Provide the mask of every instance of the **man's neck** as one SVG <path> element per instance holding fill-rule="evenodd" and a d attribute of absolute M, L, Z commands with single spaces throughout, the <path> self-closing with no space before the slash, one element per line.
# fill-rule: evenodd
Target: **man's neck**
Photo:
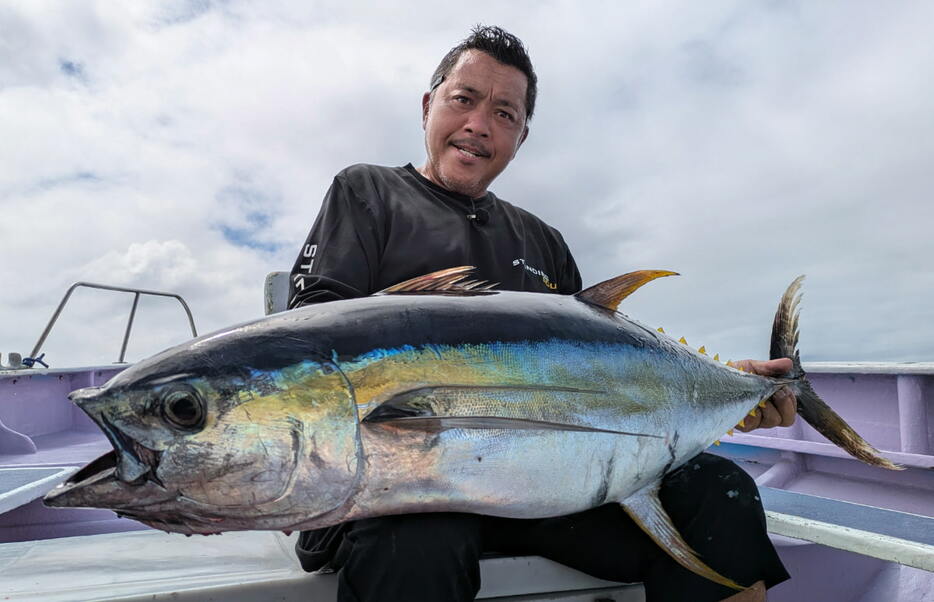
<path fill-rule="evenodd" d="M 453 190 L 442 182 L 439 178 L 435 177 L 429 168 L 427 164 L 415 168 L 418 173 L 427 180 L 436 186 L 450 193 L 473 199 L 479 201 L 487 196 L 488 190 L 484 189 L 480 194 L 476 195 L 467 194 L 457 190 Z"/>

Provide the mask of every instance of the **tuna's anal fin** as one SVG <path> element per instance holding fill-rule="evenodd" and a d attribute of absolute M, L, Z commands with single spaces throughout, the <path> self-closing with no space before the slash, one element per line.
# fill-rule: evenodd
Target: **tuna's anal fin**
<path fill-rule="evenodd" d="M 615 311 L 621 301 L 643 285 L 657 278 L 674 275 L 679 275 L 675 272 L 663 270 L 641 270 L 628 273 L 600 283 L 583 290 L 575 295 L 578 299 Z"/>
<path fill-rule="evenodd" d="M 719 574 L 699 559 L 695 551 L 684 541 L 661 504 L 658 495 L 660 482 L 656 482 L 636 492 L 621 503 L 622 507 L 643 531 L 651 537 L 656 544 L 682 566 L 696 574 L 722 585 L 739 590 L 746 589 L 732 580 Z"/>

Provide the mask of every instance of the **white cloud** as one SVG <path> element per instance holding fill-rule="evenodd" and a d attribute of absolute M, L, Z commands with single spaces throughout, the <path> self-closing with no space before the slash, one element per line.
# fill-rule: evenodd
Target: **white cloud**
<path fill-rule="evenodd" d="M 164 241 L 150 240 L 142 243 L 132 243 L 125 252 L 109 251 L 103 256 L 77 269 L 77 277 L 81 279 L 99 278 L 102 274 L 112 278 L 114 285 L 142 287 L 150 282 L 157 283 L 158 287 L 173 289 L 190 284 L 190 280 L 198 276 L 198 263 L 187 246 L 182 242 L 175 240 Z"/>
<path fill-rule="evenodd" d="M 0 347 L 28 351 L 64 290 L 77 278 L 174 290 L 188 297 L 202 332 L 260 315 L 264 273 L 289 268 L 334 173 L 354 162 L 397 164 L 422 161 L 419 99 L 439 58 L 477 22 L 503 25 L 528 43 L 540 77 L 540 96 L 531 136 L 512 166 L 493 187 L 497 194 L 537 213 L 564 232 L 589 282 L 641 267 L 672 267 L 685 276 L 653 284 L 626 302 L 625 312 L 733 356 L 763 355 L 772 311 L 785 285 L 799 273 L 808 272 L 801 344 L 806 359 L 931 360 L 934 281 L 930 168 L 934 150 L 931 6 L 927 4 L 728 2 L 688 4 L 471 3 L 470 7 L 440 8 L 434 4 L 179 2 L 158 5 L 22 1 L 0 8 L 0 114 L 16 117 L 0 123 L 0 254 L 5 262 L 0 296 Z M 49 349 L 65 361 L 110 361 L 119 348 L 129 300 L 88 296 L 50 337 Z M 141 306 L 130 359 L 150 351 L 142 341 L 167 342 L 159 319 L 185 330 L 175 307 Z"/>

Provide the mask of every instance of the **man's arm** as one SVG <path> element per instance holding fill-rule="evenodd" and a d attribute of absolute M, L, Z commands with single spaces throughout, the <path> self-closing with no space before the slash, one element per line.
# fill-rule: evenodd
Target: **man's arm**
<path fill-rule="evenodd" d="M 582 279 L 578 268 L 570 250 L 561 237 L 561 244 L 565 253 L 565 261 L 563 267 L 558 274 L 558 284 L 557 293 L 569 295 L 579 292 L 582 288 Z"/>
<path fill-rule="evenodd" d="M 371 293 L 379 261 L 381 245 L 377 220 L 370 205 L 356 195 L 344 178 L 339 173 L 325 196 L 318 216 L 292 268 L 290 281 L 289 310 L 314 303 L 364 296 Z"/>

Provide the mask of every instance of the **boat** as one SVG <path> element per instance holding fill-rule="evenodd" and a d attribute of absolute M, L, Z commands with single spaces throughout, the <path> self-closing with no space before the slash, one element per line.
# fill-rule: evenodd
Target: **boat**
<path fill-rule="evenodd" d="M 194 320 L 183 299 L 175 294 L 78 282 L 69 289 L 29 357 L 10 353 L 0 368 L 0 589 L 5 600 L 333 600 L 336 592 L 335 574 L 302 572 L 292 552 L 296 535 L 273 532 L 238 532 L 216 537 L 185 537 L 153 530 L 104 510 L 46 508 L 40 499 L 46 492 L 111 447 L 102 433 L 66 396 L 71 390 L 102 384 L 129 365 L 123 362 L 140 294 L 176 297 L 187 313 L 192 335 L 196 335 Z M 756 479 L 765 508 L 770 535 L 793 578 L 769 591 L 770 601 L 828 600 L 838 602 L 934 601 L 934 363 L 830 363 L 804 363 L 814 389 L 885 456 L 906 468 L 898 473 L 867 466 L 845 454 L 799 419 L 792 427 L 733 434 L 709 451 L 732 459 Z M 136 295 L 117 364 L 52 369 L 42 365 L 41 346 L 72 292 L 79 286 L 119 291 Z M 498 557 L 481 560 L 483 586 L 478 599 L 641 601 L 645 597 L 642 585 L 613 583 L 596 579 L 539 557 Z M 281 272 L 268 276 L 265 291 L 266 314 L 284 310 L 288 275 Z"/>

